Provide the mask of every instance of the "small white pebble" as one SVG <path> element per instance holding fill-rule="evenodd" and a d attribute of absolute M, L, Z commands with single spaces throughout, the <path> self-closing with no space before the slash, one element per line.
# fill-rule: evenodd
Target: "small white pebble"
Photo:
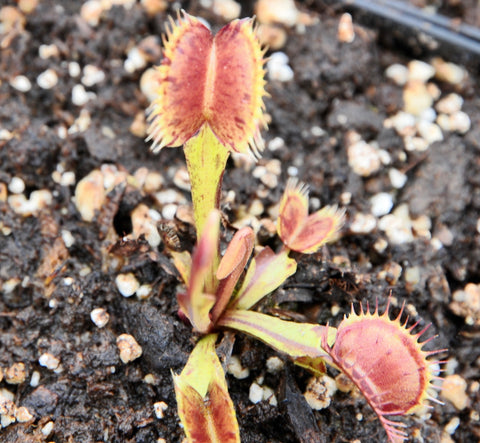
<path fill-rule="evenodd" d="M 169 203 L 164 206 L 162 210 L 162 215 L 164 219 L 169 220 L 173 220 L 177 211 L 178 207 L 178 205 L 173 203 Z"/>
<path fill-rule="evenodd" d="M 63 280 L 63 285 L 69 287 L 67 286 L 72 286 L 73 282 L 74 284 L 74 279 L 71 277 L 65 277 Z"/>
<path fill-rule="evenodd" d="M 138 358 L 142 355 L 142 349 L 134 337 L 129 334 L 121 334 L 116 340 L 120 355 L 122 362 L 126 364 Z"/>
<path fill-rule="evenodd" d="M 157 385 L 158 383 L 158 379 L 154 374 L 150 373 L 149 373 L 145 375 L 143 379 L 144 382 L 150 385 Z"/>
<path fill-rule="evenodd" d="M 411 114 L 403 111 L 399 111 L 393 116 L 388 119 L 391 124 L 395 130 L 398 134 L 404 136 L 409 135 L 413 135 L 415 131 L 415 125 L 416 121 L 415 117 Z"/>
<path fill-rule="evenodd" d="M 339 42 L 346 43 L 350 43 L 354 41 L 355 35 L 351 14 L 345 12 L 340 18 L 338 26 L 337 34 L 337 38 Z"/>
<path fill-rule="evenodd" d="M 337 386 L 334 379 L 326 375 L 319 377 L 312 377 L 308 383 L 304 395 L 305 398 L 310 407 L 315 410 L 320 410 L 329 406 L 331 402 L 331 399 L 337 390 Z"/>
<path fill-rule="evenodd" d="M 391 168 L 388 173 L 390 181 L 393 187 L 397 189 L 401 189 L 406 183 L 407 179 L 407 175 L 397 169 L 393 168 Z"/>
<path fill-rule="evenodd" d="M 11 424 L 15 422 L 15 417 L 14 415 L 10 413 L 11 414 L 2 414 L 0 420 L 0 429 L 8 427 Z M 12 401 L 7 403 L 9 406 L 9 410 L 13 411 L 14 406 Z"/>
<path fill-rule="evenodd" d="M 277 188 L 278 184 L 278 176 L 275 174 L 267 171 L 265 174 L 260 177 L 260 181 L 267 187 L 271 189 Z"/>
<path fill-rule="evenodd" d="M 242 365 L 239 357 L 235 355 L 232 355 L 228 362 L 227 367 L 227 371 L 236 378 L 239 379 L 243 379 L 247 378 L 250 374 L 250 372 L 248 368 L 244 368 Z"/>
<path fill-rule="evenodd" d="M 287 174 L 291 177 L 297 177 L 299 173 L 298 168 L 294 166 L 289 166 L 287 169 Z"/>
<path fill-rule="evenodd" d="M 72 89 L 72 103 L 77 106 L 81 106 L 85 105 L 92 97 L 90 92 L 89 94 L 85 89 L 83 85 L 80 84 L 76 84 Z"/>
<path fill-rule="evenodd" d="M 423 120 L 422 120 L 417 123 L 417 128 L 419 135 L 423 138 L 430 144 L 439 141 L 443 141 L 443 136 L 442 132 L 440 128 L 437 124 L 433 123 Z"/>
<path fill-rule="evenodd" d="M 59 51 L 58 47 L 54 44 L 46 45 L 47 44 L 43 44 L 39 46 L 39 57 L 44 60 L 45 60 L 51 57 L 55 57 L 59 55 Z"/>
<path fill-rule="evenodd" d="M 15 395 L 11 392 L 4 388 L 0 388 L 0 403 L 6 401 L 12 401 L 15 399 Z"/>
<path fill-rule="evenodd" d="M 288 27 L 294 26 L 297 22 L 300 14 L 293 0 L 258 0 L 256 3 L 256 13 L 259 23 L 265 23 L 267 24 L 278 23 Z"/>
<path fill-rule="evenodd" d="M 462 83 L 467 74 L 464 68 L 460 66 L 453 63 L 446 62 L 440 58 L 433 58 L 432 63 L 436 71 L 435 75 L 437 79 L 456 85 Z"/>
<path fill-rule="evenodd" d="M 12 177 L 8 186 L 9 191 L 12 193 L 16 194 L 20 194 L 24 192 L 25 188 L 25 184 L 23 180 L 19 177 L 14 176 L 16 177 Z"/>
<path fill-rule="evenodd" d="M 43 89 L 47 89 L 45 90 L 51 89 L 57 85 L 58 81 L 58 76 L 56 72 L 52 69 L 48 69 L 38 75 L 37 80 L 37 84 Z"/>
<path fill-rule="evenodd" d="M 129 273 L 125 274 L 118 274 L 115 280 L 117 288 L 123 297 L 128 297 L 134 295 L 140 286 L 140 284 L 133 273 Z"/>
<path fill-rule="evenodd" d="M 450 435 L 453 435 L 460 424 L 460 418 L 456 416 L 457 417 L 453 417 L 447 424 L 444 429 L 445 432 Z"/>
<path fill-rule="evenodd" d="M 436 122 L 441 129 L 446 132 L 448 132 L 452 131 L 450 115 L 445 114 L 441 113 L 442 114 L 439 114 L 436 120 Z"/>
<path fill-rule="evenodd" d="M 51 192 L 45 189 L 41 189 L 32 192 L 29 199 L 27 200 L 24 194 L 16 194 L 9 196 L 7 200 L 9 205 L 14 211 L 16 213 L 25 217 L 27 217 L 37 213 L 41 210 L 51 205 L 53 198 Z"/>
<path fill-rule="evenodd" d="M 249 399 L 252 403 L 256 404 L 263 400 L 263 389 L 260 385 L 255 382 L 254 382 L 250 385 L 249 392 Z"/>
<path fill-rule="evenodd" d="M 378 253 L 382 253 L 385 252 L 385 251 L 388 246 L 388 242 L 383 238 L 379 238 L 374 244 L 374 248 Z"/>
<path fill-rule="evenodd" d="M 102 328 L 108 323 L 109 319 L 109 315 L 107 311 L 103 308 L 96 308 L 91 311 L 90 316 L 90 317 L 92 321 L 98 328 Z"/>
<path fill-rule="evenodd" d="M 276 158 L 272 158 L 274 159 L 269 160 L 265 167 L 267 171 L 273 173 L 271 174 L 280 175 L 282 172 L 282 162 Z"/>
<path fill-rule="evenodd" d="M 25 380 L 27 376 L 27 371 L 23 362 L 18 362 L 5 369 L 5 381 L 9 384 L 22 384 Z"/>
<path fill-rule="evenodd" d="M 30 379 L 30 386 L 33 387 L 37 387 L 39 384 L 41 375 L 40 372 L 36 371 L 33 371 L 33 372 Z"/>
<path fill-rule="evenodd" d="M 471 126 L 471 122 L 470 118 L 464 111 L 459 111 L 452 114 L 449 119 L 450 126 L 450 130 L 457 132 L 461 134 L 464 134 L 469 131 Z"/>
<path fill-rule="evenodd" d="M 430 122 L 434 122 L 437 116 L 437 114 L 433 108 L 432 107 L 428 107 L 421 112 L 419 116 L 418 115 L 419 120 L 424 120 Z"/>
<path fill-rule="evenodd" d="M 284 362 L 277 356 L 272 356 L 267 359 L 266 364 L 267 372 L 272 373 L 276 373 L 283 369 L 284 366 Z"/>
<path fill-rule="evenodd" d="M 427 86 L 422 82 L 417 80 L 415 81 L 409 81 L 404 88 L 403 93 L 404 109 L 406 112 L 418 117 L 427 109 L 431 107 L 433 103 L 433 98 L 428 90 Z"/>
<path fill-rule="evenodd" d="M 153 68 L 147 68 L 143 73 L 140 79 L 140 89 L 144 96 L 151 102 L 156 98 L 158 94 L 157 91 L 157 87 L 159 79 L 159 74 L 157 70 Z"/>
<path fill-rule="evenodd" d="M 160 173 L 156 172 L 149 171 L 146 177 L 145 176 L 144 187 L 144 191 L 148 193 L 155 192 L 159 190 L 163 185 L 164 183 L 164 179 L 162 175 Z"/>
<path fill-rule="evenodd" d="M 59 184 L 62 186 L 71 186 L 75 184 L 76 178 L 75 173 L 72 171 L 65 171 L 61 176 Z"/>
<path fill-rule="evenodd" d="M 273 389 L 267 386 L 264 386 L 263 389 L 263 396 L 262 400 L 265 401 L 266 401 L 273 406 L 277 406 L 278 404 L 276 397 L 274 393 Z"/>
<path fill-rule="evenodd" d="M 361 140 L 349 146 L 347 152 L 348 158 L 348 162 L 353 171 L 360 176 L 367 177 L 378 171 L 381 166 L 381 160 L 377 149 L 371 145 L 362 140 Z"/>
<path fill-rule="evenodd" d="M 371 208 L 372 214 L 378 217 L 385 215 L 389 213 L 393 206 L 393 200 L 392 196 L 388 193 L 384 192 L 381 192 L 370 198 Z"/>
<path fill-rule="evenodd" d="M 6 129 L 2 128 L 0 128 L 0 140 L 3 141 L 7 141 L 12 139 L 14 135 L 12 132 Z"/>
<path fill-rule="evenodd" d="M 435 75 L 435 68 L 431 65 L 425 62 L 418 60 L 413 60 L 408 63 L 409 80 L 417 80 L 422 82 L 426 82 Z"/>
<path fill-rule="evenodd" d="M 226 21 L 231 21 L 240 17 L 241 11 L 241 5 L 233 0 L 213 0 L 213 12 L 218 15 L 222 17 Z"/>
<path fill-rule="evenodd" d="M 413 266 L 415 267 L 410 267 L 406 268 L 404 276 L 406 282 L 410 284 L 411 285 L 417 285 L 420 281 L 420 268 L 417 266 Z"/>
<path fill-rule="evenodd" d="M 385 73 L 386 77 L 390 79 L 399 86 L 403 86 L 407 82 L 408 78 L 408 69 L 406 66 L 399 64 L 392 64 L 386 69 Z"/>
<path fill-rule="evenodd" d="M 68 129 L 68 134 L 75 134 L 77 133 L 86 131 L 89 127 L 91 123 L 91 116 L 87 109 L 81 109 L 80 114 L 74 122 Z M 96 95 L 92 93 L 94 96 Z M 89 97 L 90 99 L 90 94 Z"/>
<path fill-rule="evenodd" d="M 257 166 L 252 172 L 252 176 L 255 178 L 260 178 L 264 175 L 265 175 L 267 171 L 265 166 Z"/>
<path fill-rule="evenodd" d="M 378 155 L 382 164 L 384 165 L 388 165 L 391 164 L 392 160 L 391 156 L 389 152 L 383 149 L 378 149 Z"/>
<path fill-rule="evenodd" d="M 273 139 L 268 142 L 267 146 L 268 150 L 272 151 L 273 152 L 284 147 L 285 147 L 285 141 L 280 137 L 274 137 Z"/>
<path fill-rule="evenodd" d="M 376 227 L 377 223 L 376 218 L 372 214 L 356 213 L 350 225 L 350 231 L 355 234 L 367 234 L 373 231 Z"/>
<path fill-rule="evenodd" d="M 18 278 L 10 278 L 3 283 L 3 285 L 2 289 L 4 294 L 11 294 L 18 285 L 20 283 L 20 279 Z"/>
<path fill-rule="evenodd" d="M 46 369 L 54 370 L 58 368 L 60 364 L 60 360 L 56 357 L 50 353 L 43 353 L 39 358 L 39 364 L 44 367 L 48 368 Z"/>
<path fill-rule="evenodd" d="M 69 75 L 73 78 L 80 76 L 81 72 L 81 68 L 78 62 L 73 61 L 68 63 L 68 69 Z"/>
<path fill-rule="evenodd" d="M 15 409 L 15 417 L 18 422 L 23 423 L 27 422 L 33 419 L 33 416 L 27 408 L 23 406 Z"/>
<path fill-rule="evenodd" d="M 427 141 L 421 137 L 416 136 L 414 137 L 406 136 L 404 138 L 405 150 L 408 151 L 415 151 L 422 152 L 426 151 L 429 147 L 429 145 L 428 141 Z M 400 160 L 406 161 L 406 155 L 405 158 Z M 400 155 L 399 154 L 399 159 L 400 159 Z"/>
<path fill-rule="evenodd" d="M 22 75 L 19 75 L 10 80 L 10 85 L 15 89 L 21 92 L 27 92 L 31 89 L 31 85 L 32 86 L 30 81 L 26 76 Z"/>
<path fill-rule="evenodd" d="M 79 181 L 76 186 L 74 200 L 76 207 L 83 220 L 91 222 L 104 203 L 106 195 L 104 187 L 104 175 L 98 170 L 93 170 Z"/>
<path fill-rule="evenodd" d="M 41 431 L 44 436 L 47 437 L 53 432 L 54 427 L 54 423 L 53 421 L 49 421 L 42 427 Z"/>
<path fill-rule="evenodd" d="M 80 15 L 89 25 L 94 27 L 98 25 L 100 20 L 101 15 L 104 10 L 104 6 L 100 0 L 87 0 L 82 6 L 80 10 Z"/>
<path fill-rule="evenodd" d="M 289 60 L 288 56 L 283 52 L 273 52 L 270 56 L 267 62 L 267 69 L 269 77 L 272 81 L 286 82 L 291 81 L 294 77 L 294 73 L 292 69 L 288 64 Z"/>
<path fill-rule="evenodd" d="M 144 284 L 140 286 L 136 292 L 136 296 L 140 299 L 144 299 L 148 298 L 151 295 L 152 291 L 152 286 L 148 284 Z"/>
<path fill-rule="evenodd" d="M 145 67 L 147 63 L 147 61 L 143 53 L 139 49 L 139 48 L 135 46 L 128 51 L 127 57 L 124 63 L 124 68 L 128 73 L 132 73 Z"/>
<path fill-rule="evenodd" d="M 412 222 L 409 215 L 409 209 L 407 204 L 401 204 L 395 209 L 393 213 L 383 216 L 379 221 L 378 227 L 382 230 L 385 231 L 391 243 L 397 244 L 401 244 L 413 241 Z"/>
<path fill-rule="evenodd" d="M 436 83 L 430 82 L 428 83 L 427 84 L 427 89 L 431 96 L 432 96 L 433 100 L 438 100 L 443 92 L 441 90 Z"/>
<path fill-rule="evenodd" d="M 157 211 L 149 209 L 147 205 L 143 204 L 139 204 L 131 213 L 132 227 L 132 234 L 135 239 L 138 239 L 143 234 L 152 248 L 156 248 L 161 242 L 161 238 L 155 223 L 162 217 Z"/>
<path fill-rule="evenodd" d="M 67 248 L 69 248 L 73 246 L 75 242 L 75 239 L 71 232 L 67 230 L 62 230 L 61 233 L 62 238 L 64 243 Z"/>
<path fill-rule="evenodd" d="M 164 205 L 172 203 L 181 204 L 186 203 L 186 199 L 182 194 L 177 191 L 173 189 L 169 189 L 155 193 L 154 197 L 160 205 Z"/>
<path fill-rule="evenodd" d="M 85 86 L 90 87 L 94 85 L 102 82 L 105 78 L 105 73 L 100 69 L 94 65 L 88 64 L 83 69 L 83 75 L 81 81 Z"/>
<path fill-rule="evenodd" d="M 163 419 L 165 414 L 165 412 L 168 408 L 168 406 L 165 402 L 161 401 L 162 402 L 158 402 L 154 403 L 154 412 L 157 419 Z"/>
<path fill-rule="evenodd" d="M 350 204 L 352 200 L 352 193 L 347 191 L 344 191 L 340 196 L 340 203 L 345 206 Z"/>
<path fill-rule="evenodd" d="M 452 114 L 461 110 L 463 103 L 463 98 L 459 95 L 455 93 L 450 93 L 437 102 L 435 106 L 436 110 L 441 113 L 448 114 Z"/>
<path fill-rule="evenodd" d="M 469 404 L 470 400 L 466 392 L 467 386 L 466 380 L 457 374 L 452 374 L 454 375 L 449 375 L 444 378 L 442 385 L 441 397 L 453 404 L 457 410 L 461 410 L 466 408 Z"/>

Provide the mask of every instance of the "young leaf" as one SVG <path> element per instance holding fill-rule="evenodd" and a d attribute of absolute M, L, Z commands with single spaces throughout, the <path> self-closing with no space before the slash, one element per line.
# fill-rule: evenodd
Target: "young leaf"
<path fill-rule="evenodd" d="M 224 372 L 215 351 L 216 334 L 209 334 L 199 341 L 192 352 L 185 367 L 180 375 L 173 374 L 174 383 L 179 415 L 189 443 L 240 443 L 238 424 L 232 400 L 229 395 Z"/>
<path fill-rule="evenodd" d="M 284 251 L 276 255 L 269 247 L 265 247 L 251 262 L 241 288 L 233 298 L 229 304 L 228 309 L 249 309 L 264 297 L 280 286 L 287 278 L 295 273 L 296 269 L 296 261 L 288 257 L 288 252 Z"/>
<path fill-rule="evenodd" d="M 236 232 L 236 233 L 230 242 L 225 253 L 220 262 L 216 275 L 220 282 L 216 293 L 217 301 L 212 311 L 212 321 L 214 324 L 224 310 L 228 303 L 239 278 L 243 272 L 247 262 L 253 250 L 255 235 L 252 229 L 247 226 Z"/>
<path fill-rule="evenodd" d="M 277 226 L 277 230 L 280 237 L 285 245 L 292 250 L 306 254 L 315 253 L 322 245 L 335 239 L 343 223 L 343 211 L 340 211 L 335 207 L 328 206 L 308 216 L 308 192 L 306 187 L 302 184 L 298 185 L 296 180 L 289 180 L 280 204 L 279 217 Z"/>
<path fill-rule="evenodd" d="M 178 294 L 177 298 L 181 312 L 189 319 L 195 329 L 199 332 L 205 333 L 209 331 L 211 324 L 209 313 L 216 301 L 215 292 L 215 282 L 210 281 L 213 271 L 217 267 L 219 234 L 219 223 L 220 215 L 218 211 L 212 211 L 208 220 L 208 229 L 205 229 L 193 253 L 189 280 L 186 294 Z"/>
<path fill-rule="evenodd" d="M 323 337 L 326 333 L 326 327 L 319 325 L 286 321 L 264 314 L 252 311 L 242 310 L 227 310 L 220 318 L 217 325 L 243 332 L 260 340 L 275 349 L 288 355 L 294 359 L 299 359 L 303 363 L 308 364 L 308 360 L 305 357 L 312 359 L 323 358 L 327 354 L 322 348 L 322 341 Z M 328 328 L 328 342 L 333 342 L 335 335 L 335 328 Z"/>
<path fill-rule="evenodd" d="M 347 375 L 357 386 L 377 414 L 391 442 L 403 442 L 406 434 L 397 428 L 405 425 L 385 418 L 389 415 L 402 415 L 410 413 L 419 408 L 429 396 L 427 391 L 433 380 L 437 379 L 432 366 L 440 362 L 427 361 L 428 357 L 441 351 L 428 352 L 421 349 L 430 339 L 420 343 L 419 339 L 427 329 L 429 325 L 418 333 L 412 334 L 412 330 L 417 326 L 418 322 L 407 328 L 405 323 L 401 323 L 402 310 L 396 319 L 390 320 L 388 313 L 388 306 L 382 316 L 378 312 L 378 305 L 373 314 L 369 312 L 367 304 L 367 313 L 363 312 L 363 306 L 359 315 L 352 309 L 350 316 L 342 321 L 338 328 L 334 345 L 330 346 L 324 338 L 322 345 L 335 365 Z"/>

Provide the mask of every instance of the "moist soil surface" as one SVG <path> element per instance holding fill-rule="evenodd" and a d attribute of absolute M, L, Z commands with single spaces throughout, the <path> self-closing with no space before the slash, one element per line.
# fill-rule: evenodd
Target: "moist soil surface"
<path fill-rule="evenodd" d="M 148 36 L 159 36 L 165 31 L 166 17 L 181 6 L 191 14 L 204 17 L 216 32 L 227 20 L 194 2 L 169 3 L 166 10 L 149 16 L 143 2 L 106 8 L 96 26 L 89 25 L 80 14 L 81 2 L 40 0 L 33 11 L 19 13 L 25 19 L 0 36 L 0 366 L 4 375 L 0 387 L 3 397 L 10 395 L 15 408 L 26 407 L 32 416 L 24 422 L 7 419 L 12 413 L 2 409 L 1 442 L 181 442 L 185 435 L 178 421 L 171 371 L 180 373 L 197 338 L 177 314 L 176 293 L 183 285 L 164 248 L 167 241 L 180 249 L 192 250 L 196 233 L 188 215 L 189 192 L 185 188 L 183 151 L 179 147 L 152 154 L 145 139 L 144 111 L 149 103 L 139 86 L 144 70 L 161 62 L 160 41 L 149 41 L 144 52 L 145 67 L 125 69 L 128 51 Z M 288 55 L 293 79 L 268 81 L 266 104 L 270 128 L 263 132 L 267 147 L 258 163 L 230 158 L 224 178 L 222 200 L 225 241 L 242 223 L 257 226 L 257 244 L 280 248 L 280 242 L 271 227 L 276 215 L 275 209 L 290 175 L 309 185 L 311 211 L 328 204 L 346 209 L 346 222 L 340 239 L 311 255 L 298 255 L 298 272 L 256 309 L 282 318 L 337 326 L 353 307 L 378 305 L 382 313 L 391 294 L 390 316 L 396 316 L 405 301 L 404 319 L 433 325 L 424 336 L 438 335 L 424 349 L 448 349 L 445 377 L 456 373 L 458 387 L 426 414 L 404 418 L 409 441 L 480 442 L 480 288 L 480 143 L 480 104 L 478 71 L 466 65 L 463 80 L 455 82 L 437 77 L 428 79 L 435 102 L 453 92 L 463 98 L 462 110 L 472 122 L 467 130 L 441 130 L 442 138 L 424 143 L 425 134 L 404 134 L 387 122 L 407 106 L 404 88 L 386 75 L 386 69 L 396 63 L 406 67 L 415 57 L 432 64 L 433 52 L 400 44 L 372 25 L 355 24 L 355 40 L 341 43 L 336 35 L 342 8 L 315 1 L 297 4 L 308 24 L 277 25 L 288 37 L 279 50 Z M 237 355 L 250 376 L 240 379 L 226 375 L 236 410 L 243 442 L 319 442 L 386 441 L 385 431 L 365 399 L 357 393 L 336 392 L 325 409 L 313 411 L 302 396 L 311 375 L 258 341 L 239 334 L 227 336 L 224 353 Z M 73 199 L 78 182 L 94 170 L 102 168 L 104 175 L 139 178 L 147 170 L 162 175 L 159 189 L 140 187 L 128 178 L 111 187 L 102 206 L 88 222 Z M 159 245 L 132 235 L 132 211 L 141 204 L 161 215 L 155 222 L 163 237 Z M 126 364 L 120 361 L 117 336 L 131 334 L 142 348 L 142 356 Z M 445 2 L 441 12 L 474 25 L 475 2 Z M 123 297 L 116 282 L 117 275 L 132 273 L 148 295 Z M 278 405 L 265 401 L 254 404 L 249 399 L 250 384 L 261 379 L 275 394 Z M 103 308 L 109 313 L 109 322 L 101 329 L 90 318 L 94 308 Z M 374 151 L 372 160 L 348 150 L 359 139 Z M 277 355 L 284 361 L 283 369 L 274 373 L 267 371 L 266 360 Z M 106 74 L 97 81 L 82 79 L 89 64 Z M 84 102 L 72 98 L 72 89 L 81 84 L 89 99 Z M 55 80 L 47 86 L 39 75 L 53 69 Z M 242 16 L 254 15 L 254 2 L 242 4 Z M 163 418 L 156 417 L 154 403 L 165 402 Z M 370 199 L 386 192 L 386 208 Z M 14 80 L 23 74 L 31 84 L 23 89 Z M 354 167 L 360 161 L 368 170 L 363 176 Z M 421 148 L 406 146 L 413 136 Z M 2 0 L 3 5 L 18 7 L 15 1 Z M 46 54 L 42 44 L 57 48 Z M 180 204 L 183 216 L 172 216 Z M 19 204 L 14 195 L 26 197 Z M 10 373 L 20 367 L 17 378 Z M 39 200 L 37 191 L 47 191 Z"/>

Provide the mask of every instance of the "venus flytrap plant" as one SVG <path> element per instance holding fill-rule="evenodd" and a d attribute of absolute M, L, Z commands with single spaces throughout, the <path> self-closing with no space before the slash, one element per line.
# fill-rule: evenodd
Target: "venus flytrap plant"
<path fill-rule="evenodd" d="M 426 329 L 413 334 L 418 322 L 408 328 L 400 319 L 403 309 L 395 320 L 389 319 L 388 306 L 384 314 L 354 311 L 335 328 L 316 324 L 290 322 L 252 310 L 256 304 L 279 287 L 296 271 L 297 263 L 290 255 L 291 251 L 307 254 L 315 253 L 326 243 L 335 239 L 343 223 L 343 212 L 329 206 L 309 215 L 307 187 L 289 180 L 280 204 L 277 232 L 284 245 L 277 253 L 267 246 L 252 258 L 256 236 L 249 226 L 237 231 L 220 258 L 220 221 L 219 202 L 223 175 L 229 152 L 259 155 L 263 145 L 259 130 L 266 123 L 263 116 L 264 78 L 264 53 L 255 37 L 252 19 L 235 20 L 220 30 L 215 37 L 198 19 L 183 13 L 176 24 L 172 21 L 164 42 L 164 58 L 159 70 L 159 92 L 149 111 L 151 124 L 149 130 L 155 152 L 166 146 L 183 144 L 191 185 L 192 201 L 197 232 L 197 244 L 193 253 L 170 251 L 173 260 L 185 284 L 185 290 L 178 293 L 179 314 L 200 337 L 181 375 L 173 375 L 179 414 L 189 442 L 221 443 L 240 442 L 240 436 L 233 403 L 229 396 L 224 372 L 215 351 L 216 337 L 224 330 L 243 332 L 290 356 L 294 362 L 318 376 L 325 373 L 325 361 L 343 372 L 355 383 L 379 417 L 390 441 L 396 443 L 404 440 L 401 423 L 392 421 L 386 416 L 407 414 L 418 408 L 428 396 L 427 391 L 436 376 L 428 357 L 440 351 L 428 352 L 421 349 L 426 342 L 417 342 Z"/>
<path fill-rule="evenodd" d="M 171 252 L 175 262 L 186 282 L 186 292 L 178 293 L 179 315 L 190 322 L 195 332 L 205 336 L 197 343 L 185 368 L 179 376 L 174 376 L 179 412 L 188 440 L 194 442 L 235 442 L 240 441 L 232 402 L 229 398 L 223 372 L 215 352 L 214 344 L 218 332 L 227 329 L 246 333 L 264 342 L 277 350 L 290 356 L 294 362 L 318 375 L 325 373 L 323 358 L 328 356 L 322 347 L 322 342 L 333 344 L 335 329 L 315 324 L 297 323 L 285 321 L 250 309 L 260 300 L 280 286 L 286 279 L 296 271 L 296 261 L 288 257 L 288 250 L 284 248 L 276 255 L 268 246 L 252 258 L 242 282 L 238 284 L 253 250 L 255 234 L 251 228 L 246 227 L 236 232 L 219 263 L 215 275 L 215 293 L 208 293 L 206 280 L 218 247 L 220 215 L 215 209 L 208 218 L 201 236 L 190 259 L 188 255 Z"/>

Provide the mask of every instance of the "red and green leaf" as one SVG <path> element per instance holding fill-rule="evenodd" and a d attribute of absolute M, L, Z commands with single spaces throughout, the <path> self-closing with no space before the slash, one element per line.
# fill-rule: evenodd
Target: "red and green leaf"
<path fill-rule="evenodd" d="M 343 223 L 344 216 L 343 212 L 332 206 L 327 206 L 308 216 L 308 192 L 304 184 L 297 185 L 297 180 L 289 180 L 280 204 L 279 217 L 277 225 L 277 230 L 279 235 L 283 242 L 289 249 L 306 254 L 314 253 L 322 246 L 326 243 L 335 240 Z"/>
<path fill-rule="evenodd" d="M 150 138 L 154 140 L 154 151 L 166 146 L 176 146 L 181 145 L 194 136 L 205 125 L 209 126 L 222 145 L 233 151 L 244 153 L 251 151 L 257 154 L 263 145 L 259 130 L 261 126 L 265 126 L 263 97 L 266 96 L 264 74 L 264 53 L 255 35 L 251 19 L 234 20 L 221 29 L 214 38 L 210 32 L 198 19 L 184 13 L 178 19 L 178 26 L 171 19 L 171 28 L 164 39 L 164 57 L 160 69 L 158 96 L 150 108 Z"/>
<path fill-rule="evenodd" d="M 232 400 L 229 395 L 224 372 L 215 351 L 216 334 L 209 334 L 199 341 L 192 352 L 185 367 L 180 375 L 173 374 L 174 383 L 179 415 L 189 443 L 240 443 L 238 424 Z"/>
<path fill-rule="evenodd" d="M 194 328 L 199 332 L 204 333 L 209 332 L 212 325 L 209 314 L 216 301 L 215 290 L 216 292 L 213 269 L 217 267 L 219 236 L 219 225 L 220 215 L 218 211 L 212 211 L 207 222 L 208 229 L 205 229 L 193 253 L 189 280 L 186 293 L 182 294 L 178 294 L 177 298 L 181 312 L 188 318 Z"/>
<path fill-rule="evenodd" d="M 255 234 L 251 228 L 247 227 L 238 230 L 230 242 L 225 253 L 220 262 L 216 275 L 217 279 L 220 280 L 216 295 L 217 301 L 212 312 L 212 320 L 214 324 L 229 302 L 234 289 L 237 283 L 239 278 L 244 271 L 247 262 L 251 255 L 254 246 Z"/>
<path fill-rule="evenodd" d="M 205 121 L 203 113 L 205 89 L 213 38 L 209 30 L 197 19 L 187 14 L 178 17 L 178 25 L 170 18 L 171 29 L 167 29 L 167 37 L 163 36 L 164 50 L 162 63 L 158 70 L 160 75 L 157 99 L 151 104 L 149 117 L 151 122 L 149 129 L 150 138 L 154 140 L 153 150 L 158 150 L 165 146 L 180 146 L 197 133 Z"/>
<path fill-rule="evenodd" d="M 287 321 L 268 315 L 252 311 L 242 310 L 227 310 L 220 318 L 218 322 L 219 326 L 236 330 L 252 336 L 260 340 L 275 349 L 286 354 L 295 360 L 299 358 L 303 367 L 309 364 L 309 359 L 314 359 L 312 364 L 318 366 L 318 359 L 328 355 L 322 347 L 322 339 L 326 332 L 326 327 L 321 325 L 304 323 L 298 323 Z M 335 336 L 335 328 L 328 328 L 328 342 L 333 343 Z"/>
<path fill-rule="evenodd" d="M 363 306 L 359 315 L 352 309 L 351 314 L 341 322 L 338 328 L 334 345 L 332 346 L 324 339 L 323 346 L 330 356 L 331 361 L 355 383 L 377 414 L 391 442 L 403 442 L 406 434 L 398 428 L 405 426 L 401 423 L 387 419 L 387 415 L 402 415 L 410 413 L 419 408 L 429 396 L 428 389 L 435 378 L 433 367 L 437 362 L 427 361 L 428 357 L 442 351 L 425 351 L 421 349 L 428 340 L 419 343 L 419 339 L 429 326 L 417 333 L 412 333 L 418 322 L 407 328 L 405 323 L 401 323 L 403 308 L 395 320 L 389 319 L 388 306 L 382 316 L 378 312 L 378 306 L 372 314 L 367 307 L 367 312 L 363 312 Z"/>
<path fill-rule="evenodd" d="M 276 255 L 269 247 L 265 247 L 257 256 L 252 259 L 242 285 L 238 292 L 232 299 L 228 307 L 229 310 L 238 309 L 249 309 L 264 297 L 279 287 L 287 278 L 295 273 L 296 269 L 296 261 L 288 257 L 288 253 L 286 250 Z"/>

